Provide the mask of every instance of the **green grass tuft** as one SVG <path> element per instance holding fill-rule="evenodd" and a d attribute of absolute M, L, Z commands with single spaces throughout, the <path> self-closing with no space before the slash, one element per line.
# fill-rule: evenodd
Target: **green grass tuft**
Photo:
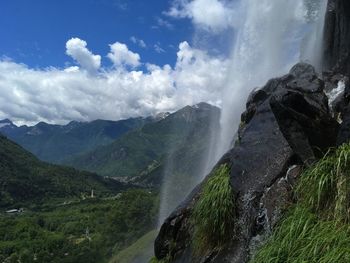
<path fill-rule="evenodd" d="M 230 185 L 229 169 L 226 165 L 222 165 L 217 168 L 209 178 L 205 184 L 202 191 L 201 196 L 195 207 L 192 215 L 192 219 L 194 226 L 194 251 L 200 253 L 208 249 L 222 246 L 222 245 L 234 235 L 234 218 L 235 208 L 233 191 Z"/>
<path fill-rule="evenodd" d="M 159 262 L 157 258 L 156 257 L 152 257 L 149 261 L 149 263 L 158 263 Z"/>
<path fill-rule="evenodd" d="M 309 209 L 297 206 L 278 228 L 274 233 L 267 244 L 261 249 L 252 261 L 255 263 L 301 263 L 305 262 L 324 263 L 346 263 L 350 262 L 350 227 L 348 224 L 338 225 L 332 221 L 324 220 L 320 220 L 318 216 L 311 212 Z"/>
<path fill-rule="evenodd" d="M 302 177 L 297 190 L 297 193 L 299 197 L 299 202 L 310 208 L 315 212 L 330 220 L 342 221 L 349 223 L 350 221 L 350 169 L 350 144 L 344 144 L 337 149 L 333 154 L 329 153 L 321 160 L 311 168 L 305 171 Z"/>
<path fill-rule="evenodd" d="M 312 167 L 304 171 L 296 190 L 298 198 L 298 202 L 276 229 L 266 244 L 258 251 L 257 255 L 253 258 L 252 262 L 257 263 L 295 263 L 304 262 L 327 263 L 345 263 L 350 262 L 350 224 L 349 219 L 350 193 L 349 189 L 350 177 L 350 144 L 344 144 L 333 153 L 329 153 L 322 159 Z"/>

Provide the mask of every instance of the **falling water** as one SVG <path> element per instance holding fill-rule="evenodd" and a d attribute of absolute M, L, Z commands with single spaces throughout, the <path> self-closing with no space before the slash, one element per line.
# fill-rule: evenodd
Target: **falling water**
<path fill-rule="evenodd" d="M 184 145 L 177 145 L 175 144 L 171 146 L 171 150 L 166 159 L 165 168 L 163 172 L 163 177 L 158 224 L 160 226 L 164 220 L 186 197 L 193 189 L 198 184 L 202 181 L 202 175 L 209 172 L 205 170 L 209 162 L 211 167 L 215 164 L 206 158 L 211 154 L 204 154 L 198 156 L 199 151 L 203 153 L 209 153 L 213 148 L 210 144 L 198 146 L 196 146 L 198 152 L 196 154 L 193 153 L 188 155 L 182 152 Z M 186 141 L 193 140 L 192 133 L 200 133 L 202 141 L 209 142 L 210 138 L 214 138 L 216 137 L 214 133 L 218 131 L 219 123 L 218 119 L 219 111 L 208 111 L 206 114 L 208 118 L 205 125 L 199 122 L 197 125 L 201 125 L 201 128 L 195 125 L 183 135 Z M 186 164 L 180 163 L 184 160 L 179 160 L 179 149 L 181 155 L 185 155 L 191 167 L 189 170 L 185 169 L 179 169 L 182 164 L 186 168 Z M 196 109 L 200 108 L 196 105 L 191 108 Z M 190 158 L 197 156 L 197 158 Z M 192 149 L 186 149 L 190 151 Z"/>
<path fill-rule="evenodd" d="M 230 147 L 236 131 L 240 122 L 240 116 L 243 111 L 247 97 L 254 88 L 263 86 L 268 79 L 284 74 L 296 63 L 301 60 L 311 63 L 318 67 L 321 61 L 322 35 L 327 0 L 240 0 L 235 2 L 235 7 L 232 16 L 236 16 L 234 27 L 234 39 L 231 50 L 231 61 L 226 83 L 222 91 L 222 110 L 219 130 L 212 131 L 212 140 L 207 142 L 211 145 L 211 150 L 206 152 L 203 157 L 204 163 L 201 171 L 188 181 L 189 190 L 194 188 L 195 184 L 201 181 L 215 163 Z M 161 196 L 161 211 L 159 219 L 161 223 L 174 207 L 174 197 L 170 188 L 177 184 L 171 180 L 172 176 L 171 160 L 168 160 L 169 164 L 166 171 L 167 173 Z M 178 203 L 185 198 L 186 191 L 177 197 Z M 172 202 L 168 201 L 171 194 Z"/>
<path fill-rule="evenodd" d="M 310 0 L 305 2 L 305 6 L 307 9 L 307 19 L 310 23 L 308 33 L 304 39 L 301 48 L 301 58 L 302 60 L 311 64 L 317 69 L 315 70 L 321 71 L 322 67 L 322 62 L 323 58 L 322 54 L 323 48 L 323 40 L 324 24 L 328 0 Z"/>
<path fill-rule="evenodd" d="M 240 7 L 241 23 L 236 26 L 236 39 L 233 45 L 230 69 L 222 95 L 223 100 L 222 105 L 221 128 L 219 139 L 215 153 L 214 159 L 220 156 L 231 147 L 235 132 L 240 122 L 240 115 L 243 111 L 247 97 L 254 88 L 263 86 L 265 82 L 271 78 L 284 74 L 289 70 L 291 66 L 301 60 L 306 61 L 317 66 L 321 62 L 320 58 L 324 17 L 326 6 L 327 0 L 241 0 Z"/>

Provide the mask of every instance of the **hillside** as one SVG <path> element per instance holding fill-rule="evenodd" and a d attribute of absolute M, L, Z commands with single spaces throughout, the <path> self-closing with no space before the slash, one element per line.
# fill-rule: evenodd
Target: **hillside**
<path fill-rule="evenodd" d="M 125 189 L 126 186 L 113 180 L 108 180 L 94 174 L 78 171 L 74 169 L 65 167 L 47 164 L 40 161 L 33 155 L 3 136 L 0 136 L 0 207 L 7 207 L 15 205 L 24 204 L 28 205 L 42 203 L 48 200 L 59 198 L 79 198 L 83 195 L 89 196 L 93 189 L 96 196 L 112 195 Z"/>
<path fill-rule="evenodd" d="M 107 262 L 111 256 L 131 244 L 150 230 L 154 228 L 158 207 L 158 193 L 147 189 L 134 189 L 130 186 L 91 173 L 78 171 L 74 169 L 45 163 L 39 160 L 21 147 L 4 137 L 0 135 L 0 237 L 0 262 L 80 262 L 84 263 Z M 9 211 L 23 207 L 23 211 L 9 213 Z M 94 197 L 90 196 L 93 189 Z"/>
<path fill-rule="evenodd" d="M 134 242 L 153 228 L 158 207 L 157 194 L 146 190 L 128 190 L 114 198 L 100 198 L 88 199 L 65 204 L 55 205 L 49 202 L 43 207 L 32 210 L 25 208 L 23 213 L 9 215 L 5 213 L 0 213 L 0 262 L 24 262 L 83 263 L 107 262 L 113 254 L 129 246 Z"/>
<path fill-rule="evenodd" d="M 90 122 L 77 122 L 73 121 L 66 125 L 53 125 L 41 122 L 34 126 L 22 126 L 18 127 L 7 119 L 0 121 L 0 132 L 26 149 L 42 160 L 54 163 L 62 163 L 63 160 L 69 158 L 74 155 L 89 151 L 99 146 L 108 144 L 129 131 L 140 127 L 146 123 L 153 121 L 153 118 L 133 118 L 125 120 L 115 121 L 98 120 Z"/>
<path fill-rule="evenodd" d="M 93 151 L 75 158 L 67 163 L 77 168 L 86 170 L 104 175 L 119 177 L 134 177 L 135 182 L 140 182 L 159 185 L 161 181 L 161 177 L 168 160 L 171 159 L 179 173 L 187 175 L 198 167 L 202 153 L 208 150 L 207 147 L 213 127 L 210 125 L 218 125 L 219 116 L 220 112 L 218 108 L 205 103 L 201 103 L 194 106 L 188 106 L 156 122 L 149 123 L 138 129 L 125 134 L 109 145 L 102 146 Z"/>

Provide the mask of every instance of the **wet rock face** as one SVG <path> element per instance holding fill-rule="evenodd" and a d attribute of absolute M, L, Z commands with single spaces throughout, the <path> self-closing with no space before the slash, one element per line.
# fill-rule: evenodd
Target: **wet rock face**
<path fill-rule="evenodd" d="M 173 262 L 247 262 L 255 249 L 274 226 L 289 203 L 293 202 L 292 188 L 301 172 L 300 165 L 308 165 L 318 157 L 323 150 L 335 145 L 338 128 L 338 124 L 331 116 L 328 105 L 328 101 L 324 91 L 325 83 L 316 74 L 312 66 L 301 63 L 292 68 L 289 74 L 282 77 L 271 80 L 261 89 L 253 91 L 247 102 L 247 110 L 242 115 L 242 120 L 235 145 L 230 151 L 223 156 L 218 165 L 225 163 L 230 167 L 230 182 L 235 193 L 237 233 L 230 243 L 223 249 L 209 251 L 198 258 L 193 257 L 191 251 L 191 240 L 193 228 L 189 219 L 194 205 L 200 194 L 200 186 L 194 190 L 191 196 L 165 221 L 155 244 L 155 255 L 160 259 L 169 254 L 173 257 Z"/>
<path fill-rule="evenodd" d="M 324 65 L 325 69 L 331 69 L 338 73 L 342 73 L 348 75 L 350 74 L 350 6 L 350 0 L 329 0 L 328 4 L 328 8 L 326 16 L 325 26 L 324 45 Z"/>
<path fill-rule="evenodd" d="M 283 177 L 278 180 L 270 187 L 265 190 L 261 200 L 260 206 L 261 212 L 258 218 L 257 225 L 260 223 L 265 231 L 271 231 L 276 225 L 281 218 L 285 209 L 293 202 L 293 196 L 292 189 L 295 185 L 302 171 L 302 167 L 299 165 L 292 165 L 288 170 L 285 177 Z"/>
<path fill-rule="evenodd" d="M 323 78 L 325 82 L 325 92 L 329 99 L 329 105 L 333 118 L 337 120 L 340 124 L 339 132 L 338 132 L 336 145 L 338 146 L 342 144 L 350 141 L 350 83 L 349 76 L 339 73 L 331 71 L 323 72 Z"/>
<path fill-rule="evenodd" d="M 155 241 L 154 251 L 156 256 L 160 259 L 165 258 L 169 255 L 173 258 L 188 258 L 183 256 L 185 250 L 187 251 L 191 242 L 191 238 L 192 226 L 190 221 L 191 211 L 199 197 L 201 185 L 198 185 L 192 192 L 182 204 L 165 220 Z M 191 261 L 182 260 L 178 262 L 189 262 Z"/>
<path fill-rule="evenodd" d="M 343 79 L 339 80 L 338 89 L 339 94 L 334 100 L 334 112 L 337 118 L 341 124 L 337 138 L 337 146 L 350 141 L 350 87 L 349 78 L 345 76 L 341 76 L 342 78 Z M 344 87 L 340 87 L 341 84 Z"/>

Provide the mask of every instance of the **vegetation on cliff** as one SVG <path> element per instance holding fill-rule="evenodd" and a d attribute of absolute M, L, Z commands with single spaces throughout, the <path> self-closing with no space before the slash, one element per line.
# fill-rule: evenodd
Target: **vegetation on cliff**
<path fill-rule="evenodd" d="M 327 262 L 350 262 L 350 188 L 350 179 L 349 175 L 350 167 L 350 144 L 344 144 L 337 149 L 334 153 L 329 153 L 321 160 L 313 166 L 304 171 L 296 191 L 298 202 L 290 211 L 282 221 L 265 245 L 260 249 L 252 261 L 255 263 L 264 263 L 269 262 L 274 263 L 283 262 L 287 263 L 312 262 L 324 263 Z"/>
<path fill-rule="evenodd" d="M 234 214 L 235 208 L 233 191 L 230 184 L 229 168 L 225 165 L 221 165 L 215 170 L 205 183 L 199 199 L 194 209 L 192 217 L 194 228 L 194 250 L 199 253 L 204 250 L 212 248 L 219 247 L 232 237 L 234 232 Z"/>

